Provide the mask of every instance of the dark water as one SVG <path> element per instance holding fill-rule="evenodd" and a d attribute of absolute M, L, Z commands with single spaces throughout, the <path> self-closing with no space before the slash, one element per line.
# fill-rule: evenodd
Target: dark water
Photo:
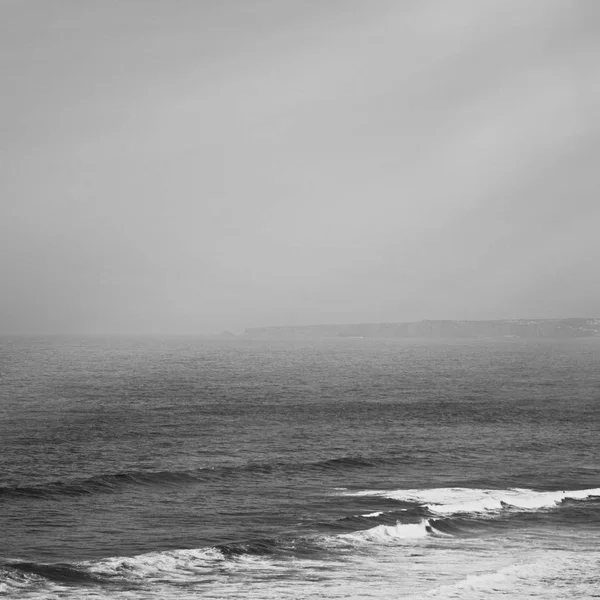
<path fill-rule="evenodd" d="M 0 593 L 12 598 L 365 598 L 600 597 L 600 359 L 600 341 L 541 342 L 505 341 L 419 342 L 348 339 L 302 342 L 223 341 L 186 338 L 4 338 L 0 338 Z"/>

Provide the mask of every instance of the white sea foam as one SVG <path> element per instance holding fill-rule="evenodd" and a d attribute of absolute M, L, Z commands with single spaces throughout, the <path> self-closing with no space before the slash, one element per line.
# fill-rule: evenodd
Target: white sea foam
<path fill-rule="evenodd" d="M 394 525 L 378 525 L 367 530 L 327 537 L 323 544 L 334 553 L 327 559 L 285 559 L 249 554 L 227 557 L 216 548 L 164 551 L 129 557 L 120 556 L 76 563 L 75 567 L 98 577 L 100 581 L 112 580 L 124 588 L 107 586 L 75 586 L 47 580 L 42 576 L 0 568 L 0 591 L 9 597 L 42 600 L 58 596 L 70 600 L 117 598 L 124 600 L 216 598 L 288 599 L 317 597 L 340 598 L 434 598 L 472 600 L 503 595 L 516 598 L 536 596 L 556 600 L 568 597 L 590 597 L 596 582 L 595 568 L 600 560 L 596 537 L 568 531 L 561 538 L 557 533 L 540 531 L 533 537 L 524 536 L 522 532 L 509 532 L 508 543 L 492 538 L 470 540 L 467 545 L 461 538 L 445 534 L 433 528 L 429 519 L 415 523 L 398 523 Z M 382 496 L 424 504 L 439 513 L 498 510 L 507 505 L 536 510 L 541 507 L 552 506 L 566 498 L 583 499 L 600 494 L 600 488 L 574 491 L 540 492 L 523 489 L 491 490 L 456 488 L 439 488 L 426 490 L 364 491 L 356 494 Z"/>
<path fill-rule="evenodd" d="M 597 567 L 600 556 L 595 535 L 567 532 L 557 537 L 554 531 L 529 539 L 516 532 L 501 540 L 491 538 L 465 541 L 452 535 L 434 544 L 426 543 L 428 520 L 420 523 L 379 526 L 365 532 L 345 534 L 347 551 L 339 558 L 286 560 L 248 555 L 227 559 L 216 549 L 181 550 L 152 553 L 131 557 L 119 557 L 79 563 L 106 575 L 110 573 L 128 580 L 123 587 L 70 586 L 43 580 L 40 576 L 14 574 L 14 580 L 4 590 L 11 599 L 46 600 L 59 597 L 67 600 L 193 600 L 198 599 L 295 600 L 299 598 L 333 598 L 348 600 L 375 598 L 379 600 L 421 600 L 426 597 L 447 600 L 479 600 L 498 597 L 561 600 L 565 598 L 592 598 L 597 592 Z M 35 580 L 35 586 L 19 590 L 19 583 Z M 207 566 L 214 568 L 211 576 L 203 576 Z"/>
<path fill-rule="evenodd" d="M 210 574 L 217 565 L 225 560 L 221 552 L 213 548 L 201 549 L 179 550 L 148 553 L 130 557 L 117 556 L 94 561 L 80 563 L 80 565 L 91 573 L 103 577 L 109 577 L 150 581 L 163 578 L 167 576 L 172 580 L 188 581 L 197 579 Z"/>
<path fill-rule="evenodd" d="M 371 513 L 360 515 L 363 517 L 368 518 L 372 518 L 377 517 L 385 513 L 382 512 L 384 511 L 377 511 Z"/>
<path fill-rule="evenodd" d="M 340 535 L 337 539 L 361 543 L 365 542 L 386 543 L 392 542 L 395 543 L 402 540 L 412 540 L 425 537 L 434 532 L 428 520 L 423 520 L 419 523 L 407 524 L 397 523 L 394 525 L 379 525 L 370 529 Z"/>
<path fill-rule="evenodd" d="M 597 562 L 600 557 L 597 551 L 586 554 L 579 552 L 560 550 L 542 552 L 538 550 L 524 553 L 510 564 L 490 571 L 469 573 L 451 583 L 444 583 L 427 591 L 420 597 L 468 600 L 502 596 L 512 598 L 538 598 L 563 600 L 565 598 L 591 598 L 597 596 L 598 580 L 596 573 Z"/>
<path fill-rule="evenodd" d="M 594 496 L 600 496 L 600 488 L 577 490 L 549 491 L 540 492 L 528 489 L 516 488 L 501 490 L 462 488 L 434 488 L 432 489 L 414 489 L 383 491 L 379 490 L 369 490 L 357 492 L 349 492 L 345 495 L 364 496 L 376 496 L 425 505 L 430 511 L 441 514 L 478 513 L 501 510 L 507 508 L 513 508 L 525 510 L 534 510 L 554 507 L 566 499 L 576 499 L 581 500 Z"/>
<path fill-rule="evenodd" d="M 10 598 L 9 594 L 14 596 L 20 591 L 27 588 L 33 584 L 39 583 L 43 583 L 43 578 L 36 574 L 27 574 L 8 570 L 0 567 L 0 596 L 3 595 Z"/>

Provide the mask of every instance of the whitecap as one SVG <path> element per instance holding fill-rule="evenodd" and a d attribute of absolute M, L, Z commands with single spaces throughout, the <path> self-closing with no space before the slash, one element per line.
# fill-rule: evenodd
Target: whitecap
<path fill-rule="evenodd" d="M 345 493 L 354 496 L 377 496 L 401 501 L 417 503 L 426 507 L 432 512 L 439 514 L 481 513 L 513 508 L 524 510 L 534 510 L 555 507 L 566 499 L 574 499 L 583 500 L 587 498 L 600 495 L 600 488 L 577 490 L 547 491 L 537 491 L 520 488 L 511 488 L 502 490 L 494 489 L 462 488 L 434 488 L 430 489 L 414 489 L 382 491 L 378 490 L 369 490 Z"/>

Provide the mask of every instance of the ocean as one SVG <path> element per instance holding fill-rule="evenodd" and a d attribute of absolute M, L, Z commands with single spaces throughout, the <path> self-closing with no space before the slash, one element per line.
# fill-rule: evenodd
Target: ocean
<path fill-rule="evenodd" d="M 333 339 L 296 341 L 178 337 L 0 337 L 0 596 L 17 599 L 366 598 L 600 598 L 600 339 L 565 340 L 417 340 Z"/>

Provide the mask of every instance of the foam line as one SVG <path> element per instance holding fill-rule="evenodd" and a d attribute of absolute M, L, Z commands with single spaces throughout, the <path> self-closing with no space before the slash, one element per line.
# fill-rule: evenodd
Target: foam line
<path fill-rule="evenodd" d="M 434 488 L 432 489 L 414 489 L 385 491 L 377 490 L 369 490 L 357 492 L 348 492 L 344 495 L 361 496 L 376 496 L 423 505 L 432 512 L 440 514 L 478 513 L 508 509 L 534 510 L 554 507 L 567 499 L 584 500 L 591 497 L 600 496 L 600 488 L 579 490 L 541 491 L 519 488 L 500 490 L 461 488 Z"/>

